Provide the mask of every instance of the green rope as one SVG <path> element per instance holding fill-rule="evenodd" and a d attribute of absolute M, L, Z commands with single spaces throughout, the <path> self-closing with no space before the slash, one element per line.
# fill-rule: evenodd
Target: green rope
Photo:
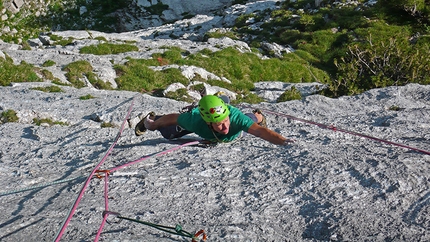
<path fill-rule="evenodd" d="M 128 220 L 134 222 L 140 223 L 157 229 L 165 232 L 181 236 L 190 238 L 194 239 L 194 235 L 186 231 L 182 230 L 182 226 L 178 224 L 176 227 L 170 227 L 156 224 L 148 222 L 142 221 L 135 219 L 119 216 L 117 216 L 118 218 Z"/>
<path fill-rule="evenodd" d="M 49 186 L 63 183 L 71 181 L 82 178 L 84 178 L 84 176 L 77 176 L 79 177 L 65 179 L 51 182 L 40 184 L 34 186 L 18 189 L 13 190 L 9 191 L 2 192 L 0 193 L 0 197 L 8 195 L 22 192 L 32 190 Z"/>

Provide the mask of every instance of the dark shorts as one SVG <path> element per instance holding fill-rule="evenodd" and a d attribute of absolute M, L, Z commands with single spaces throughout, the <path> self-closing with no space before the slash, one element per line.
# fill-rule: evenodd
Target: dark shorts
<path fill-rule="evenodd" d="M 164 138 L 169 139 L 174 139 L 179 138 L 188 134 L 193 133 L 184 129 L 178 125 L 172 125 L 170 126 L 163 127 L 159 129 L 158 129 Z M 156 120 L 163 116 L 156 116 L 155 120 Z"/>

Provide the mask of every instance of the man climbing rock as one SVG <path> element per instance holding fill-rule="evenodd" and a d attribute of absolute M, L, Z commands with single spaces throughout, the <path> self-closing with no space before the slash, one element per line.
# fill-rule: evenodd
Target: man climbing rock
<path fill-rule="evenodd" d="M 156 130 L 160 131 L 164 138 L 171 139 L 178 138 L 191 133 L 195 133 L 205 140 L 216 143 L 230 142 L 240 138 L 248 133 L 277 145 L 287 145 L 295 140 L 288 139 L 277 133 L 267 128 L 265 116 L 258 109 L 250 113 L 244 114 L 237 108 L 225 103 L 223 99 L 214 95 L 206 95 L 199 101 L 198 106 L 192 109 L 188 112 L 180 113 L 173 113 L 165 115 L 156 115 L 152 112 L 145 116 L 136 126 L 135 131 L 136 135 L 141 135 L 147 130 Z"/>

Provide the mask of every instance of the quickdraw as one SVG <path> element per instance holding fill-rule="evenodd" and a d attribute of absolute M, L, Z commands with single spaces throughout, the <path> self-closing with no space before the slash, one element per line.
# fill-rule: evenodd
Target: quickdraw
<path fill-rule="evenodd" d="M 205 230 L 200 230 L 195 234 L 194 235 L 192 239 L 192 242 L 196 242 L 198 241 L 198 237 L 201 236 L 202 236 L 202 239 L 200 240 L 206 241 L 207 239 L 207 237 L 204 231 Z"/>
<path fill-rule="evenodd" d="M 105 177 L 106 176 L 104 176 L 98 173 L 103 173 L 107 175 L 110 175 L 110 170 L 96 170 L 94 176 L 99 179 L 101 179 Z"/>

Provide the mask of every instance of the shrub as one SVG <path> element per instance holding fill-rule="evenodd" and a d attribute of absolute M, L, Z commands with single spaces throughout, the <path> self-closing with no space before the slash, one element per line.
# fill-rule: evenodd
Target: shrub
<path fill-rule="evenodd" d="M 240 92 L 236 100 L 232 100 L 232 104 L 247 103 L 254 104 L 256 103 L 260 103 L 264 101 L 265 100 L 257 95 L 257 94 L 249 92 L 250 91 L 245 91 L 241 93 Z"/>
<path fill-rule="evenodd" d="M 163 4 L 162 2 L 158 2 L 158 3 L 153 5 L 149 7 L 145 7 L 146 11 L 150 12 L 152 15 L 156 15 L 161 16 L 163 13 L 163 11 L 169 9 L 169 5 Z"/>
<path fill-rule="evenodd" d="M 50 71 L 45 69 L 41 69 L 40 72 L 40 73 L 42 76 L 42 78 L 47 79 L 52 81 L 52 83 L 59 85 L 67 85 L 63 83 L 62 83 L 59 78 L 54 77 L 54 76 Z"/>
<path fill-rule="evenodd" d="M 429 4 L 428 0 L 379 0 L 380 4 L 384 6 L 399 10 L 405 11 L 406 12 L 412 16 L 419 19 L 419 20 L 423 20 L 427 22 L 429 21 L 430 13 Z"/>
<path fill-rule="evenodd" d="M 383 24 L 376 24 L 374 28 L 364 31 L 356 31 L 360 37 L 360 42 L 349 45 L 347 55 L 335 60 L 336 67 L 338 67 L 338 72 L 337 79 L 329 86 L 329 90 L 336 96 L 343 95 L 351 95 L 358 94 L 370 89 L 395 85 L 404 85 L 411 82 L 413 83 L 430 84 L 430 79 L 428 76 L 428 72 L 430 65 L 430 46 L 427 44 L 419 44 L 413 45 L 408 40 L 410 31 L 406 28 L 390 26 Z"/>
<path fill-rule="evenodd" d="M 54 35 L 50 35 L 50 38 L 53 42 L 54 40 L 54 45 L 58 45 L 65 46 L 72 44 L 74 42 L 74 38 L 70 37 L 66 38 L 64 38 L 60 36 Z"/>

